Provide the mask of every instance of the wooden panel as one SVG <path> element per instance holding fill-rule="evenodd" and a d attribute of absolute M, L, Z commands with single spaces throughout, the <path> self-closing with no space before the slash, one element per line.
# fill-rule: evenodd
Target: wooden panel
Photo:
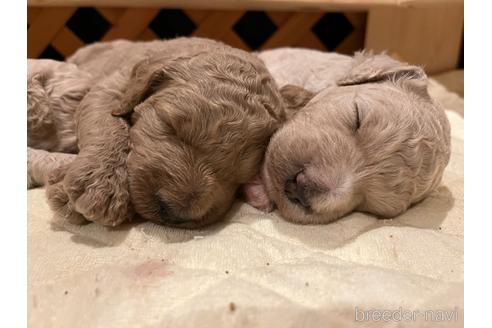
<path fill-rule="evenodd" d="M 36 17 L 37 17 L 42 10 L 41 8 L 37 7 L 28 7 L 27 10 L 27 20 L 28 24 L 32 24 L 32 23 Z"/>
<path fill-rule="evenodd" d="M 76 9 L 72 7 L 60 7 L 56 8 L 46 8 L 41 11 L 33 21 L 27 33 L 28 43 L 28 58 L 37 58 L 49 44 L 62 27 L 63 28 L 65 23 L 71 16 Z"/>
<path fill-rule="evenodd" d="M 280 26 L 284 24 L 292 15 L 292 13 L 288 12 L 274 11 L 270 11 L 272 12 L 268 12 L 268 15 L 273 22 L 276 24 L 274 25 Z"/>
<path fill-rule="evenodd" d="M 345 16 L 354 27 L 356 29 L 360 27 L 364 28 L 364 31 L 367 22 L 366 15 L 362 15 L 359 13 L 348 12 L 343 14 L 345 15 Z"/>
<path fill-rule="evenodd" d="M 142 32 L 138 38 L 138 40 L 145 41 L 151 41 L 159 38 L 151 29 L 147 28 Z"/>
<path fill-rule="evenodd" d="M 366 15 L 364 15 L 353 13 L 344 14 L 350 22 L 354 26 L 354 31 L 343 40 L 336 50 L 338 52 L 347 54 L 351 54 L 355 52 L 364 48 L 364 42 L 366 35 Z"/>
<path fill-rule="evenodd" d="M 288 44 L 293 44 L 297 43 L 299 39 L 305 35 L 306 31 L 310 31 L 310 29 L 323 15 L 323 13 L 295 13 L 281 26 L 278 29 L 266 42 L 261 48 L 264 49 L 273 48 Z"/>
<path fill-rule="evenodd" d="M 158 13 L 160 9 L 152 8 L 132 8 L 126 10 L 121 16 L 119 20 L 113 26 L 104 36 L 102 40 L 107 41 L 122 38 L 134 40 L 146 29 L 148 25 L 154 18 Z"/>
<path fill-rule="evenodd" d="M 307 33 L 294 44 L 294 46 L 299 47 L 314 49 L 324 51 L 326 51 L 326 49 L 322 42 L 312 33 Z"/>
<path fill-rule="evenodd" d="M 28 30 L 28 43 L 31 57 L 37 57 L 50 44 L 61 56 L 68 57 L 85 44 L 70 28 L 65 25 L 70 16 L 75 12 L 76 8 L 65 9 L 49 8 L 29 8 L 28 15 L 31 24 Z M 320 38 L 313 32 L 312 27 L 326 12 L 293 12 L 265 11 L 265 13 L 277 27 L 270 36 L 266 35 L 267 39 L 262 48 L 293 46 L 327 50 Z M 122 8 L 96 7 L 97 12 L 112 26 L 100 39 L 105 41 L 120 38 L 135 40 L 150 40 L 159 39 L 159 35 L 149 26 L 161 9 L 157 8 Z M 193 35 L 214 38 L 236 47 L 246 50 L 252 50 L 244 40 L 248 40 L 247 35 L 240 35 L 234 29 L 235 24 L 241 19 L 246 12 L 241 10 L 182 10 L 185 19 L 191 19 L 196 26 Z M 344 14 L 355 28 L 335 50 L 350 53 L 354 50 L 362 47 L 366 13 L 348 13 Z M 60 10 L 65 14 L 60 16 Z M 83 29 L 84 25 L 77 28 Z M 248 24 L 256 24 L 250 21 Z M 248 32 L 243 30 L 242 34 Z M 176 19 L 180 19 L 178 14 Z"/>
<path fill-rule="evenodd" d="M 221 40 L 227 33 L 234 24 L 240 19 L 244 12 L 242 11 L 215 11 L 204 19 L 192 35 L 207 37 Z"/>
<path fill-rule="evenodd" d="M 365 44 L 366 48 L 378 51 L 388 50 L 389 54 L 414 64 L 423 65 L 428 73 L 434 73 L 455 68 L 460 54 L 460 47 L 463 29 L 463 8 L 462 4 L 454 5 L 449 4 L 444 8 L 440 7 L 418 8 L 382 8 L 371 10 L 369 14 Z"/>
<path fill-rule="evenodd" d="M 106 19 L 112 24 L 116 24 L 120 18 L 125 12 L 127 8 L 110 8 L 105 7 L 101 8 L 97 8 L 97 11 Z"/>
<path fill-rule="evenodd" d="M 312 33 L 307 33 L 295 43 L 293 45 L 297 47 L 304 48 L 314 49 L 324 51 L 326 51 L 326 49 L 322 42 Z"/>
<path fill-rule="evenodd" d="M 200 25 L 206 18 L 211 12 L 212 11 L 196 10 L 186 10 L 185 12 L 188 17 L 197 25 Z"/>
<path fill-rule="evenodd" d="M 250 50 L 248 46 L 237 34 L 230 30 L 221 38 L 221 41 L 234 47 L 249 51 Z"/>
<path fill-rule="evenodd" d="M 371 7 L 369 19 L 364 12 L 344 12 L 345 16 L 353 27 L 353 31 L 347 35 L 342 35 L 343 41 L 337 45 L 334 51 L 351 54 L 356 50 L 364 47 L 378 51 L 388 50 L 391 55 L 406 61 L 425 66 L 428 73 L 438 72 L 456 67 L 460 55 L 463 27 L 463 1 L 447 1 L 445 6 L 437 0 L 427 1 L 425 7 L 421 1 L 395 0 L 399 6 Z M 28 57 L 38 57 L 50 45 L 63 56 L 67 57 L 84 44 L 65 24 L 75 11 L 77 7 L 29 7 L 27 11 L 28 27 Z M 272 35 L 266 35 L 267 40 L 259 49 L 290 46 L 305 47 L 327 51 L 325 45 L 328 39 L 322 40 L 327 35 L 317 34 L 311 29 L 326 12 L 322 11 L 285 11 L 288 6 L 279 11 L 263 10 L 277 27 Z M 251 50 L 246 42 L 248 35 L 239 35 L 233 28 L 246 11 L 242 10 L 203 10 L 193 1 L 180 1 L 179 6 L 184 14 L 197 25 L 193 35 L 215 38 L 242 49 Z M 119 8 L 103 6 L 94 8 L 111 24 L 111 28 L 100 40 L 111 40 L 119 38 L 134 40 L 151 40 L 159 38 L 149 25 L 162 8 L 158 7 L 144 8 Z M 226 3 L 230 6 L 249 8 L 251 4 L 264 4 L 263 9 L 270 7 L 266 3 L 272 4 L 287 3 L 301 5 L 312 4 L 321 2 L 317 0 L 295 1 L 280 0 L 260 1 L 239 0 L 237 1 L 204 1 L 199 3 L 209 4 Z M 322 3 L 340 4 L 363 3 L 372 6 L 375 2 L 371 0 L 331 0 Z M 165 8 L 176 2 L 154 0 L 153 5 L 162 4 Z M 97 2 L 98 6 L 109 2 Z M 190 10 L 185 4 L 193 4 Z M 90 4 L 82 1 L 78 4 Z M 42 2 L 29 1 L 38 4 Z M 134 1 L 140 4 L 144 2 Z M 57 54 L 52 55 L 57 58 Z"/>
<path fill-rule="evenodd" d="M 313 10 L 368 10 L 366 9 L 382 6 L 396 6 L 423 7 L 432 6 L 438 4 L 446 5 L 454 3 L 463 3 L 463 0 L 328 0 L 225 0 L 215 0 L 211 1 L 201 0 L 28 0 L 28 6 L 78 6 L 121 7 L 149 7 L 199 9 L 210 9 L 223 10 L 227 9 L 242 10 L 250 9 L 265 10 L 304 10 L 308 9 Z"/>
<path fill-rule="evenodd" d="M 54 39 L 51 43 L 55 49 L 66 57 L 71 55 L 78 49 L 84 45 L 84 43 L 71 31 L 67 28 L 63 27 L 57 34 Z"/>

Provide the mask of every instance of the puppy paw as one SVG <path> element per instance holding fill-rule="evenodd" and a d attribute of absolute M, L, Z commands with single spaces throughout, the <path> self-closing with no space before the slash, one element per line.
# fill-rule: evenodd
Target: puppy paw
<path fill-rule="evenodd" d="M 64 221 L 67 221 L 72 224 L 81 225 L 89 222 L 80 214 L 81 213 L 76 212 L 66 192 L 64 191 L 62 183 L 56 183 L 52 184 L 49 184 L 46 189 L 46 195 L 48 203 L 50 207 L 55 214 L 56 219 L 60 219 Z"/>
<path fill-rule="evenodd" d="M 130 196 L 128 190 L 127 174 L 125 163 L 112 157 L 108 158 L 95 155 L 85 154 L 81 154 L 71 163 L 67 171 L 63 180 L 63 187 L 66 192 L 71 203 L 73 203 L 75 210 L 89 220 L 107 226 L 115 226 L 125 221 L 130 219 L 133 212 L 130 205 Z"/>
<path fill-rule="evenodd" d="M 245 202 L 259 210 L 266 212 L 270 212 L 273 211 L 275 205 L 269 198 L 266 192 L 264 185 L 259 177 L 255 177 L 253 180 L 248 183 L 241 186 L 241 192 L 243 196 Z"/>

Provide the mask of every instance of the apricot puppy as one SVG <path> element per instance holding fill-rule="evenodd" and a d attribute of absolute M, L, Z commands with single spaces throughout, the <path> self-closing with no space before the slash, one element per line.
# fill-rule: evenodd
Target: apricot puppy
<path fill-rule="evenodd" d="M 148 220 L 177 227 L 198 227 L 221 219 L 232 203 L 238 186 L 250 180 L 258 171 L 270 136 L 289 116 L 288 100 L 284 101 L 273 79 L 261 60 L 248 53 L 211 40 L 196 38 L 182 38 L 168 41 L 138 42 L 118 41 L 91 45 L 78 51 L 69 61 L 92 76 L 92 86 L 75 110 L 76 134 L 79 152 L 72 162 L 54 171 L 51 175 L 47 192 L 48 200 L 55 213 L 75 222 L 92 221 L 105 225 L 114 226 L 132 218 L 134 212 Z"/>

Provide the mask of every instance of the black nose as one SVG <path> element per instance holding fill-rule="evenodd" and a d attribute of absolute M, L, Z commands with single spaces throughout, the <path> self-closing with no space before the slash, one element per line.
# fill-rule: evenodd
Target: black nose
<path fill-rule="evenodd" d="M 308 193 L 307 178 L 304 172 L 305 171 L 301 171 L 286 180 L 284 188 L 284 191 L 288 199 L 292 202 L 300 205 L 306 208 L 310 208 L 310 204 L 308 198 Z"/>

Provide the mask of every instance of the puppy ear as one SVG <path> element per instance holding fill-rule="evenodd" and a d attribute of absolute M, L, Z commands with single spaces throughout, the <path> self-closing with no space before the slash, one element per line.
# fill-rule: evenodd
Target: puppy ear
<path fill-rule="evenodd" d="M 292 85 L 284 85 L 280 90 L 281 95 L 287 108 L 288 114 L 292 115 L 293 114 L 305 106 L 316 94 L 303 88 L 298 86 Z"/>
<path fill-rule="evenodd" d="M 39 86 L 44 89 L 45 88 L 47 84 L 49 79 L 53 77 L 53 72 L 50 70 L 44 70 L 42 71 L 37 73 L 30 77 L 32 83 Z"/>
<path fill-rule="evenodd" d="M 147 59 L 136 64 L 133 69 L 129 80 L 126 86 L 124 94 L 120 104 L 117 108 L 112 111 L 112 115 L 117 116 L 124 116 L 133 112 L 134 108 L 139 104 L 143 102 L 153 94 L 157 90 L 161 88 L 165 84 L 171 80 L 165 66 L 160 61 L 151 61 Z"/>
<path fill-rule="evenodd" d="M 360 52 L 355 54 L 354 59 L 354 64 L 349 72 L 336 83 L 340 86 L 361 84 L 368 83 L 373 83 L 385 81 L 391 81 L 404 87 L 422 96 L 428 96 L 427 89 L 427 77 L 424 71 L 421 67 L 410 65 L 396 60 L 383 53 L 384 54 L 373 55 L 372 52 Z"/>

